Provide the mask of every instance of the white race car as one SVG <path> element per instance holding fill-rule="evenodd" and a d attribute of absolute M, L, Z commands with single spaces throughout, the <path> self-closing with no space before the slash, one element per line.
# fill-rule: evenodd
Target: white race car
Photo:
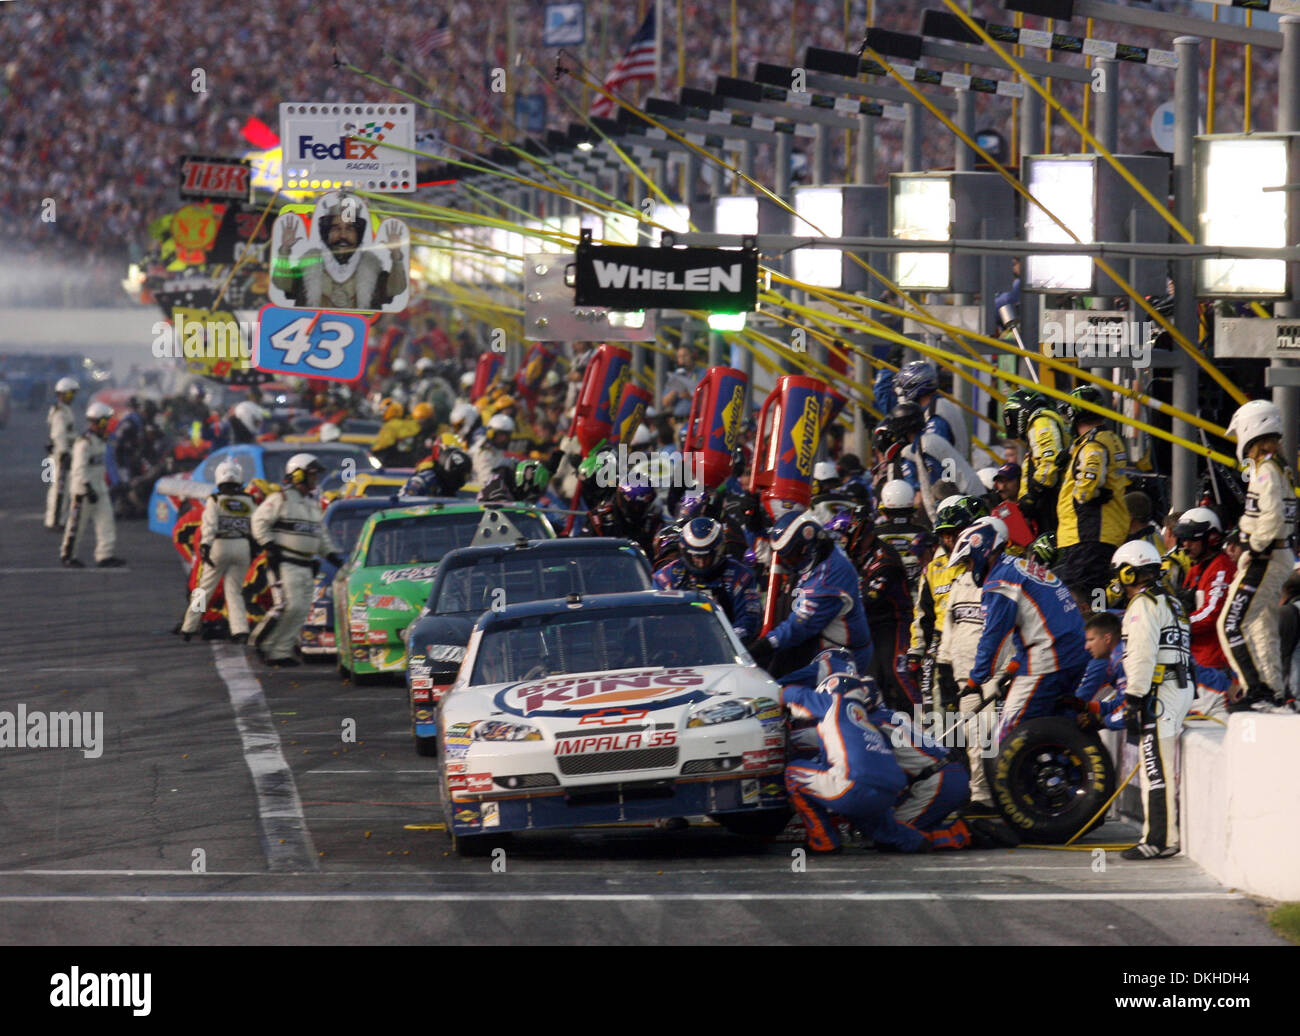
<path fill-rule="evenodd" d="M 706 815 L 737 834 L 760 837 L 780 834 L 790 814 L 783 783 L 786 739 L 778 685 L 750 659 L 717 605 L 700 593 L 645 591 L 535 602 L 487 612 L 475 624 L 460 671 L 439 706 L 438 753 L 447 829 L 461 854 L 484 850 L 503 832 Z"/>

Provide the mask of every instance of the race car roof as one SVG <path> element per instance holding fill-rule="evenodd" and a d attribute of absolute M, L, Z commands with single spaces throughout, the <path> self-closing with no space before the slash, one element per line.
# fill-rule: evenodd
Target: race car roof
<path fill-rule="evenodd" d="M 611 594 L 582 596 L 576 601 L 563 598 L 507 606 L 497 611 L 485 612 L 474 625 L 476 630 L 488 630 L 495 625 L 531 616 L 565 613 L 574 610 L 630 611 L 659 608 L 676 603 L 686 606 L 702 603 L 712 603 L 711 598 L 699 592 L 687 591 L 646 590 Z"/>
<path fill-rule="evenodd" d="M 562 537 L 551 539 L 531 539 L 522 543 L 498 544 L 459 548 L 445 555 L 441 564 L 448 569 L 471 566 L 487 558 L 495 559 L 505 555 L 521 551 L 546 555 L 563 555 L 577 553 L 606 553 L 637 548 L 630 540 L 604 537 Z"/>

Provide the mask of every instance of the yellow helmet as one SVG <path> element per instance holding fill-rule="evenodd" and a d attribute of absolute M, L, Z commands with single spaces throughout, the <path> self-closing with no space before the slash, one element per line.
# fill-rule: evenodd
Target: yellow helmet
<path fill-rule="evenodd" d="M 391 398 L 384 398 L 380 404 L 380 408 L 382 419 L 386 421 L 400 419 L 404 416 L 404 408 L 402 404 Z"/>
<path fill-rule="evenodd" d="M 417 421 L 422 421 L 430 419 L 434 416 L 434 410 L 431 404 L 427 402 L 420 402 L 411 410 L 411 418 Z"/>

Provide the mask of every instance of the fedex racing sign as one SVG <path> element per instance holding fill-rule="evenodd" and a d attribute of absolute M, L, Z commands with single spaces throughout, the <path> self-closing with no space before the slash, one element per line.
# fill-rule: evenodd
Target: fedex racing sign
<path fill-rule="evenodd" d="M 288 102 L 280 104 L 280 134 L 283 148 L 282 187 L 322 191 L 350 187 L 380 192 L 407 193 L 416 191 L 416 157 L 412 152 L 415 134 L 413 106 L 406 104 Z"/>

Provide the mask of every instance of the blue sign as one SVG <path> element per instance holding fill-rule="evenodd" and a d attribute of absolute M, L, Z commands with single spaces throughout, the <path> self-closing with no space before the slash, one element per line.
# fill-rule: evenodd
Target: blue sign
<path fill-rule="evenodd" d="M 583 44 L 585 40 L 585 3 L 580 2 L 547 3 L 545 10 L 543 41 L 544 46 L 574 46 Z"/>
<path fill-rule="evenodd" d="M 362 374 L 369 323 L 366 317 L 353 313 L 330 311 L 304 311 L 267 305 L 260 310 L 258 336 L 252 359 L 254 368 L 264 371 L 302 377 L 355 382 Z"/>
<path fill-rule="evenodd" d="M 546 127 L 546 104 L 545 95 L 540 93 L 516 94 L 515 99 L 515 111 L 514 115 L 516 128 L 528 133 L 543 133 Z"/>

